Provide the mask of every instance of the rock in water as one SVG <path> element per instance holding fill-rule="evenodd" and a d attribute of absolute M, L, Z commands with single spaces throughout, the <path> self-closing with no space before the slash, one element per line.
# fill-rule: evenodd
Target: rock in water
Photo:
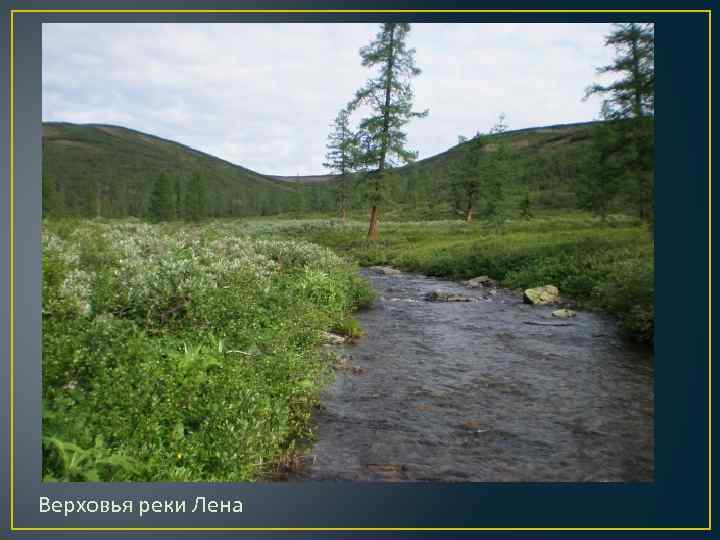
<path fill-rule="evenodd" d="M 437 302 L 470 302 L 471 298 L 467 298 L 460 294 L 441 291 L 436 290 L 429 293 L 425 296 L 426 301 Z"/>
<path fill-rule="evenodd" d="M 395 268 L 388 266 L 373 266 L 369 269 L 375 272 L 386 275 L 397 275 L 401 274 L 401 271 Z"/>
<path fill-rule="evenodd" d="M 553 303 L 557 301 L 559 296 L 558 288 L 552 285 L 548 285 L 540 287 L 527 289 L 523 293 L 523 299 L 525 303 L 536 305 L 544 305 Z"/>
<path fill-rule="evenodd" d="M 576 317 L 576 312 L 572 310 L 568 309 L 559 309 L 552 312 L 552 316 L 555 317 L 564 319 Z"/>
<path fill-rule="evenodd" d="M 480 276 L 463 282 L 464 286 L 471 288 L 475 288 L 484 287 L 493 288 L 497 287 L 497 282 L 487 276 Z"/>

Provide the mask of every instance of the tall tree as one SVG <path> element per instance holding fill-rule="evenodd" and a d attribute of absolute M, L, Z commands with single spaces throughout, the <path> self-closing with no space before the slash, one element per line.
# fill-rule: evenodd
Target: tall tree
<path fill-rule="evenodd" d="M 333 185 L 337 205 L 343 222 L 346 221 L 349 184 L 347 180 L 347 175 L 353 167 L 353 158 L 357 154 L 355 134 L 350 130 L 350 111 L 345 108 L 340 111 L 331 125 L 331 131 L 328 137 L 325 167 L 339 174 L 341 178 Z"/>
<path fill-rule="evenodd" d="M 368 194 L 371 205 L 371 211 L 368 235 L 370 241 L 378 238 L 378 208 L 381 198 L 381 184 L 386 169 L 413 161 L 418 154 L 406 149 L 406 135 L 402 128 L 412 119 L 426 116 L 427 112 L 412 111 L 413 94 L 410 79 L 420 74 L 421 70 L 415 66 L 415 49 L 407 47 L 406 39 L 411 27 L 409 23 L 384 23 L 373 41 L 359 51 L 363 66 L 378 69 L 378 74 L 366 82 L 349 105 L 351 111 L 362 105 L 370 106 L 371 114 L 359 122 L 359 134 L 358 159 L 354 166 L 368 171 L 367 180 L 370 184 Z"/>
<path fill-rule="evenodd" d="M 480 161 L 485 143 L 484 138 L 475 138 L 471 141 L 465 141 L 466 148 L 459 149 L 459 157 L 450 170 L 450 189 L 454 204 L 457 210 L 464 212 L 465 223 L 471 223 L 474 219 L 476 201 L 481 191 Z"/>
<path fill-rule="evenodd" d="M 615 59 L 611 64 L 597 68 L 599 74 L 613 73 L 619 75 L 618 79 L 607 85 L 595 84 L 586 89 L 586 97 L 596 94 L 607 96 L 603 105 L 603 115 L 606 119 L 637 118 L 652 114 L 654 110 L 654 26 L 650 24 L 628 23 L 618 23 L 613 25 L 613 31 L 606 36 L 605 45 L 615 47 Z"/>
<path fill-rule="evenodd" d="M 166 173 L 160 173 L 154 184 L 151 194 L 148 212 L 150 219 L 157 222 L 170 221 L 176 217 L 175 202 L 174 181 Z"/>
<path fill-rule="evenodd" d="M 195 171 L 192 175 L 186 189 L 184 215 L 188 221 L 199 222 L 207 215 L 207 191 L 205 183 L 199 172 Z"/>
<path fill-rule="evenodd" d="M 606 168 L 608 172 L 625 178 L 626 193 L 641 218 L 652 225 L 654 219 L 653 196 L 653 150 L 654 142 L 652 117 L 654 113 L 654 28 L 652 24 L 622 23 L 613 25 L 613 30 L 606 38 L 605 45 L 615 47 L 615 58 L 612 64 L 598 68 L 598 73 L 614 73 L 620 77 L 614 82 L 607 85 L 596 84 L 587 88 L 586 97 L 596 94 L 605 96 L 601 113 L 604 119 L 613 122 L 614 133 L 609 133 L 603 128 L 596 128 L 594 135 L 596 144 L 611 143 L 610 147 L 598 153 L 603 161 L 599 164 Z M 590 183 L 607 182 L 604 174 L 586 178 Z M 598 191 L 603 186 L 589 186 L 588 191 Z"/>
<path fill-rule="evenodd" d="M 507 138 L 503 134 L 508 130 L 505 121 L 505 114 L 501 113 L 496 123 L 491 129 L 488 135 L 476 137 L 476 140 L 483 141 L 485 150 L 483 158 L 478 161 L 477 171 L 479 175 L 483 199 L 485 204 L 483 211 L 485 217 L 499 220 L 502 218 L 501 211 L 501 205 L 504 199 L 504 186 L 509 183 L 514 175 L 512 171 L 511 162 L 515 157 L 512 152 L 511 146 Z"/>

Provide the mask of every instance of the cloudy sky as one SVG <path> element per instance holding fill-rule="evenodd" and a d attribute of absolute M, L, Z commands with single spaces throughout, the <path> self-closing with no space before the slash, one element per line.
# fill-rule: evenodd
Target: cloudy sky
<path fill-rule="evenodd" d="M 43 24 L 43 121 L 116 124 L 171 139 L 263 173 L 285 175 L 322 173 L 328 125 L 372 72 L 360 65 L 358 50 L 376 35 L 378 24 L 94 24 Z M 413 24 L 408 43 L 417 49 L 416 63 L 424 72 L 414 80 L 416 109 L 430 109 L 429 117 L 413 121 L 408 127 L 409 148 L 418 150 L 421 158 L 440 153 L 456 143 L 458 136 L 488 131 L 503 111 L 510 129 L 596 119 L 601 106 L 598 97 L 582 102 L 585 87 L 597 80 L 594 68 L 609 62 L 613 52 L 602 45 L 609 24 Z"/>

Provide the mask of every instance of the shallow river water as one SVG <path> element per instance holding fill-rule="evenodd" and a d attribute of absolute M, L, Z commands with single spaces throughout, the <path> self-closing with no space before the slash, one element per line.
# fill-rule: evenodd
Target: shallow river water
<path fill-rule="evenodd" d="M 373 306 L 355 316 L 367 334 L 356 344 L 334 347 L 338 355 L 346 358 L 346 366 L 326 390 L 316 416 L 315 442 L 303 477 L 310 480 L 385 481 L 560 481 L 587 482 L 651 481 L 653 477 L 653 373 L 649 349 L 637 347 L 621 339 L 611 318 L 581 310 L 574 319 L 562 320 L 551 317 L 552 307 L 524 305 L 520 297 L 508 290 L 468 289 L 461 284 L 413 274 L 387 276 L 363 269 L 380 296 Z M 425 302 L 425 293 L 435 290 L 459 293 L 474 299 L 470 303 Z"/>

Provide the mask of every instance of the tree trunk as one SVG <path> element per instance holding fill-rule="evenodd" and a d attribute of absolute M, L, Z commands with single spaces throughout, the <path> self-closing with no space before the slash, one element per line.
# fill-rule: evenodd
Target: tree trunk
<path fill-rule="evenodd" d="M 374 205 L 371 210 L 370 223 L 368 231 L 367 240 L 377 240 L 378 236 L 378 214 L 379 214 L 377 206 Z"/>
<path fill-rule="evenodd" d="M 346 223 L 347 219 L 347 212 L 345 207 L 342 207 L 341 212 L 341 218 L 343 223 Z"/>
<path fill-rule="evenodd" d="M 465 213 L 465 222 L 469 224 L 473 222 L 474 215 L 473 217 L 473 215 L 474 211 L 472 207 L 473 206 L 468 206 Z"/>

